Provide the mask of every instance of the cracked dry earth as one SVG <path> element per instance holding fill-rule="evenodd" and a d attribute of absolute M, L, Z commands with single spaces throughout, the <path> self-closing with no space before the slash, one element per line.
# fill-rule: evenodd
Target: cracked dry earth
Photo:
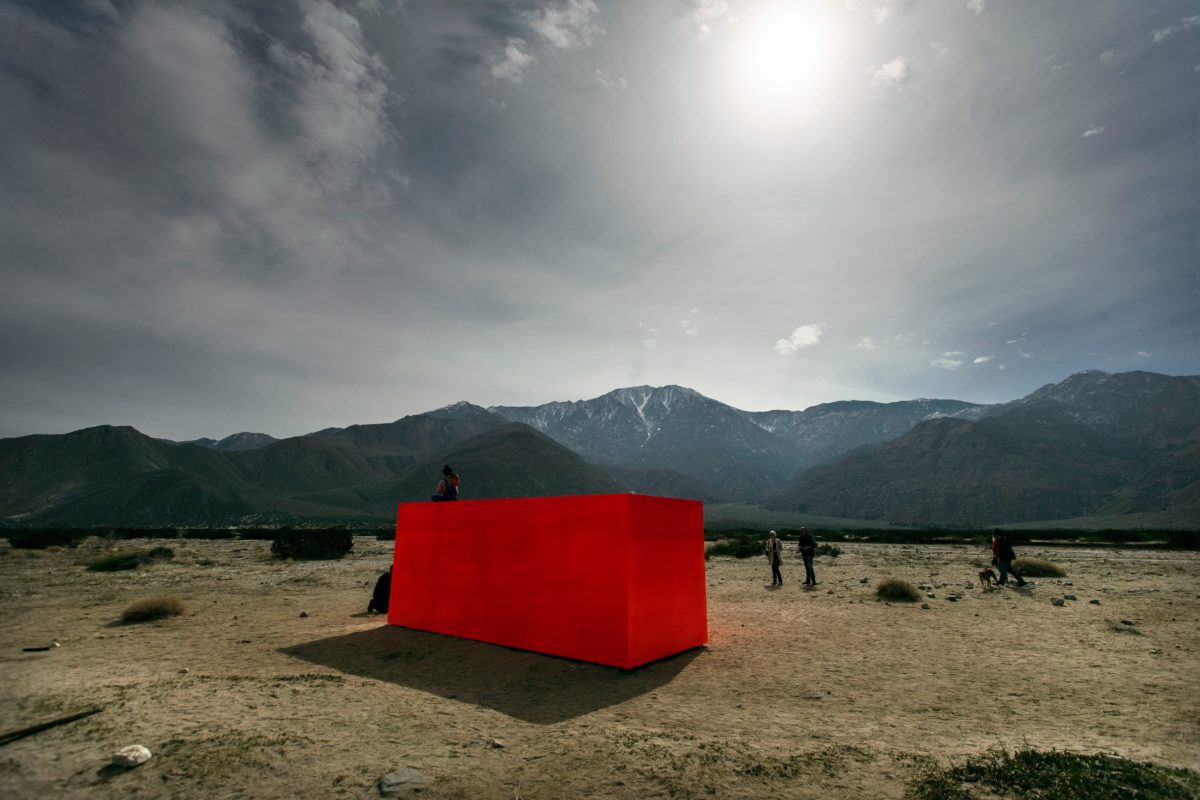
<path fill-rule="evenodd" d="M 129 572 L 91 573 L 82 565 L 104 553 L 100 542 L 52 552 L 9 551 L 0 558 L 0 734 L 97 706 L 97 715 L 0 746 L 0 795 L 9 798 L 377 797 L 380 776 L 409 766 L 428 780 L 422 796 L 434 798 L 742 798 L 901 797 L 921 771 L 1000 746 L 1110 753 L 1172 766 L 1200 769 L 1200 557 L 1197 553 L 1039 548 L 1025 554 L 1045 556 L 1067 568 L 1063 579 L 1037 579 L 1030 590 L 981 591 L 974 578 L 988 556 L 987 547 L 846 545 L 839 559 L 818 558 L 818 588 L 804 591 L 799 562 L 789 553 L 783 588 L 771 589 L 766 559 L 715 559 L 708 564 L 709 646 L 628 672 L 389 626 L 364 610 L 374 580 L 390 560 L 390 543 L 358 536 L 351 556 L 336 562 L 279 563 L 269 558 L 269 542 L 178 540 L 120 542 L 114 549 L 174 548 L 175 559 Z M 182 617 L 137 625 L 114 625 L 128 603 L 162 591 L 177 594 L 189 607 Z M 927 586 L 927 607 L 874 601 L 873 583 L 891 575 Z M 150 762 L 127 771 L 108 766 L 113 751 L 136 742 L 154 752 Z M 22 652 L 55 639 L 62 645 L 45 652 Z M 1056 608 L 1050 601 L 1066 594 L 1079 598 Z"/>

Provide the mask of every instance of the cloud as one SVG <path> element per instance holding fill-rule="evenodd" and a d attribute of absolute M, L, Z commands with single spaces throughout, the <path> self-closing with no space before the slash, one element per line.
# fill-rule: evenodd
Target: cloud
<path fill-rule="evenodd" d="M 790 356 L 799 350 L 816 345 L 821 339 L 824 327 L 823 322 L 796 327 L 787 339 L 779 339 L 775 344 L 775 351 L 782 356 Z"/>
<path fill-rule="evenodd" d="M 1090 125 L 1082 134 L 1082 138 L 1092 138 L 1100 135 L 1106 131 L 1106 126 L 1102 125 Z"/>
<path fill-rule="evenodd" d="M 930 361 L 930 365 L 951 371 L 956 370 L 964 363 L 961 359 L 947 357 L 948 355 Z"/>
<path fill-rule="evenodd" d="M 693 7 L 692 20 L 698 41 L 702 43 L 706 42 L 712 37 L 714 24 L 720 19 L 728 14 L 730 10 L 727 0 L 693 0 Z"/>
<path fill-rule="evenodd" d="M 1101 52 L 1099 59 L 1100 63 L 1108 67 L 1114 67 L 1121 63 L 1122 57 L 1112 50 Z"/>
<path fill-rule="evenodd" d="M 644 349 L 655 349 L 659 342 L 658 336 L 659 330 L 657 327 L 648 323 L 637 323 L 637 326 L 644 336 L 640 343 Z"/>
<path fill-rule="evenodd" d="M 1139 351 L 1134 355 L 1140 359 L 1146 359 L 1151 358 L 1151 354 L 1146 351 Z"/>
<path fill-rule="evenodd" d="M 625 77 L 614 77 L 609 73 L 603 69 L 597 68 L 594 77 L 594 82 L 606 91 L 615 88 L 624 88 L 628 85 Z"/>
<path fill-rule="evenodd" d="M 594 0 L 560 0 L 540 7 L 523 15 L 525 22 L 552 46 L 559 49 L 576 49 L 590 46 L 595 37 L 604 33 L 596 21 L 599 10 Z"/>
<path fill-rule="evenodd" d="M 681 329 L 685 335 L 694 336 L 698 334 L 698 327 L 694 321 L 690 319 L 683 319 L 679 324 Z"/>
<path fill-rule="evenodd" d="M 890 61 L 868 70 L 872 85 L 888 89 L 902 90 L 903 86 L 910 79 L 910 70 L 907 60 L 900 55 Z"/>
<path fill-rule="evenodd" d="M 298 82 L 298 99 L 294 112 L 301 132 L 300 143 L 308 159 L 332 183 L 343 190 L 352 185 L 366 164 L 378 152 L 394 142 L 398 137 L 387 122 L 388 106 L 392 99 L 388 83 L 390 76 L 381 58 L 366 47 L 361 25 L 355 16 L 325 0 L 307 0 L 301 4 L 303 14 L 301 26 L 316 47 L 313 55 L 288 49 L 278 42 L 272 45 L 269 55 Z"/>
<path fill-rule="evenodd" d="M 967 0 L 966 8 L 977 15 L 983 14 L 986 8 L 986 0 Z"/>
<path fill-rule="evenodd" d="M 1018 348 L 1017 352 L 1018 356 L 1023 359 L 1030 359 L 1034 357 L 1033 354 L 1024 351 Z"/>
<path fill-rule="evenodd" d="M 1151 33 L 1152 38 L 1155 43 L 1161 43 L 1174 35 L 1200 27 L 1200 15 L 1196 15 L 1183 18 L 1176 24 L 1153 30 Z"/>
<path fill-rule="evenodd" d="M 973 359 L 973 364 L 979 365 L 987 363 L 992 360 L 992 356 L 981 356 Z"/>
<path fill-rule="evenodd" d="M 491 67 L 491 73 L 494 78 L 520 84 L 524 79 L 524 73 L 525 69 L 536 62 L 536 58 L 526 50 L 527 44 L 522 38 L 508 38 L 503 57 L 496 60 Z"/>
<path fill-rule="evenodd" d="M 939 59 L 943 59 L 951 53 L 951 48 L 943 43 L 937 42 L 931 42 L 930 45 L 931 49 L 935 52 Z"/>
<path fill-rule="evenodd" d="M 877 344 L 873 338 L 869 337 L 864 337 L 856 344 L 856 348 L 868 351 L 877 349 Z"/>

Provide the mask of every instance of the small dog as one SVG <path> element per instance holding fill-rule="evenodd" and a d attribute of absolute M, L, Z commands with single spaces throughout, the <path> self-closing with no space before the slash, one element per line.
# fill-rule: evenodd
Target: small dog
<path fill-rule="evenodd" d="M 998 578 L 996 572 L 989 567 L 982 570 L 977 574 L 982 587 L 986 590 L 991 589 L 993 584 L 998 585 Z"/>

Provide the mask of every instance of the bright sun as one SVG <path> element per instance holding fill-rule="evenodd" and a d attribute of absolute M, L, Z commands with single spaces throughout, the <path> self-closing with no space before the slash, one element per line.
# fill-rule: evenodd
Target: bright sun
<path fill-rule="evenodd" d="M 831 89 L 833 70 L 842 57 L 842 37 L 832 15 L 819 0 L 776 0 L 751 9 L 741 21 L 734 66 L 743 90 L 751 94 L 758 102 L 787 107 L 811 99 Z"/>

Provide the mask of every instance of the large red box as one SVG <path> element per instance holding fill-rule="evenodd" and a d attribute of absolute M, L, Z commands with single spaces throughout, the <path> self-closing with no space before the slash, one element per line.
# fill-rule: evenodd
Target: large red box
<path fill-rule="evenodd" d="M 399 504 L 388 623 L 623 668 L 635 667 L 706 643 L 707 625 L 702 502 L 631 494 L 606 495 L 412 503 Z"/>

